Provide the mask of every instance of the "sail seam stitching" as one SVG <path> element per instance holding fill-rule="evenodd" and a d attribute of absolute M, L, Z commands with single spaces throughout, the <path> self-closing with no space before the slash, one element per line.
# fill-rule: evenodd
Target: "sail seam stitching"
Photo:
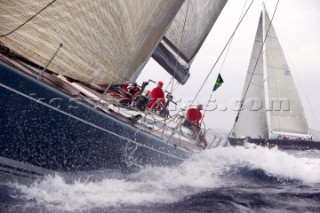
<path fill-rule="evenodd" d="M 35 14 L 28 19 L 23 23 L 14 29 L 7 33 L 2 35 L 0 35 L 0 37 L 5 37 L 13 33 L 22 27 L 33 19 L 43 11 L 53 4 L 56 0 L 54 0 L 48 4 L 43 8 Z"/>

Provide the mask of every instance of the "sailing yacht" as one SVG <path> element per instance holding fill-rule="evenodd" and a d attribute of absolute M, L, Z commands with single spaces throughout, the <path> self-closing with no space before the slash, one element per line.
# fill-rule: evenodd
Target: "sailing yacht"
<path fill-rule="evenodd" d="M 320 143 L 312 141 L 312 136 L 309 130 L 308 124 L 300 98 L 285 57 L 277 36 L 266 9 L 263 7 L 259 22 L 248 70 L 243 91 L 241 102 L 232 132 L 232 137 L 228 138 L 232 145 L 242 145 L 246 142 L 272 147 L 277 146 L 282 149 L 320 149 Z"/>
<path fill-rule="evenodd" d="M 18 1 L 0 1 L 0 126 L 0 177 L 13 175 L 21 177 L 33 178 L 57 172 L 73 172 L 105 169 L 127 171 L 147 165 L 156 166 L 168 166 L 180 163 L 194 153 L 203 150 L 196 143 L 196 138 L 190 137 L 188 130 L 181 126 L 183 118 L 175 117 L 164 118 L 155 113 L 137 109 L 133 106 L 123 107 L 106 93 L 100 94 L 95 88 L 100 85 L 110 85 L 128 83 L 134 83 L 148 60 L 153 57 L 182 84 L 190 77 L 189 68 L 203 42 L 228 0 L 164 0 L 152 1 L 128 0 L 106 1 L 94 0 L 62 1 L 58 0 L 40 1 L 16 0 Z M 207 140 L 213 141 L 218 138 L 208 129 Z"/>

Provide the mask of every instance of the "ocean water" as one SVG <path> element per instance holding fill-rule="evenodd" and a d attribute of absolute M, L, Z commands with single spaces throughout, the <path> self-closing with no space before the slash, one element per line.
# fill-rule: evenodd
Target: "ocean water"
<path fill-rule="evenodd" d="M 0 212 L 154 212 L 285 212 L 320 212 L 320 150 L 286 152 L 275 149 L 269 149 L 261 147 L 252 146 L 248 147 L 232 147 L 218 148 L 204 151 L 187 160 L 177 167 L 146 167 L 133 174 L 113 173 L 109 171 L 102 171 L 91 174 L 75 174 L 71 181 L 69 177 L 58 176 L 49 176 L 42 180 L 37 181 L 31 184 L 11 183 L 2 183 L 0 189 Z"/>

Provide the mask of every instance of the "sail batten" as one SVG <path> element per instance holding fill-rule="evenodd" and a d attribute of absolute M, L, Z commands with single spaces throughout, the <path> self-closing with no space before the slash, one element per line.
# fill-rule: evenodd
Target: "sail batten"
<path fill-rule="evenodd" d="M 0 42 L 7 46 L 19 54 L 44 67 L 52 55 L 62 42 L 63 46 L 48 68 L 52 71 L 85 82 L 89 82 L 100 84 L 133 80 L 138 76 L 185 0 L 160 0 L 156 1 L 128 0 L 107 1 L 99 0 L 88 1 L 84 0 L 72 1 L 61 0 L 52 2 L 47 0 L 28 1 L 26 0 L 8 1 L 0 0 Z M 50 3 L 51 5 L 45 8 Z"/>

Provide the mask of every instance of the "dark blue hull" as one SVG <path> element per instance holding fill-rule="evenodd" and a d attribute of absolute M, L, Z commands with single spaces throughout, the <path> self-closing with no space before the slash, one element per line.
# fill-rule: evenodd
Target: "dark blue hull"
<path fill-rule="evenodd" d="M 66 172 L 105 169 L 118 169 L 124 171 L 131 170 L 130 165 L 157 165 L 161 166 L 179 164 L 191 154 L 189 151 L 177 148 L 172 144 L 150 134 L 139 130 L 133 126 L 117 119 L 108 114 L 96 110 L 92 107 L 49 86 L 7 65 L 0 64 L 0 140 L 0 169 L 4 172 L 9 169 L 14 171 L 15 163 L 4 164 L 2 159 L 7 159 L 50 170 Z"/>
<path fill-rule="evenodd" d="M 228 138 L 229 141 L 231 145 L 236 146 L 243 146 L 245 142 L 246 142 L 262 146 L 271 148 L 276 146 L 280 149 L 285 150 L 308 150 L 315 149 L 320 150 L 320 142 L 311 141 L 303 140 L 291 140 L 271 139 L 250 138 L 243 139 L 235 138 Z"/>

